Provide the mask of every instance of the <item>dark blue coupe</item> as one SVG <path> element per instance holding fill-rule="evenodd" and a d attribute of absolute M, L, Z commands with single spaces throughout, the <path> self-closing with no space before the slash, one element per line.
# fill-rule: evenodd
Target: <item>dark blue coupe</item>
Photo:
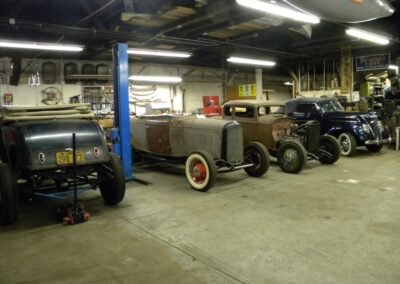
<path fill-rule="evenodd" d="M 376 113 L 358 112 L 344 112 L 343 108 L 335 99 L 323 98 L 298 98 L 289 100 L 285 102 L 287 114 L 299 122 L 304 122 L 312 120 L 316 120 L 320 122 L 321 126 L 321 134 L 328 134 L 337 137 L 340 143 L 342 155 L 346 156 L 350 156 L 354 154 L 357 146 L 365 146 L 371 152 L 379 152 L 382 148 L 384 144 L 388 144 L 391 140 L 388 131 L 379 123 Z"/>

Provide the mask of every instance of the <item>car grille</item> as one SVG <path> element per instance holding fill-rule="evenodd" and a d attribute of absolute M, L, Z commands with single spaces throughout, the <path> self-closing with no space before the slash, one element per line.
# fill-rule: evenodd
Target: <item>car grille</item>
<path fill-rule="evenodd" d="M 233 124 L 226 126 L 226 141 L 224 141 L 224 143 L 226 151 L 226 160 L 230 163 L 237 163 L 242 161 L 243 157 L 243 132 L 242 127 L 238 124 Z"/>
<path fill-rule="evenodd" d="M 363 118 L 368 124 L 371 127 L 372 131 L 371 135 L 372 135 L 374 139 L 382 139 L 382 135 L 381 130 L 379 126 L 378 119 L 376 115 L 364 115 Z"/>
<path fill-rule="evenodd" d="M 320 124 L 318 123 L 312 123 L 311 125 L 310 123 L 308 130 L 307 145 L 307 149 L 309 152 L 313 152 L 318 150 L 319 148 L 320 130 Z"/>

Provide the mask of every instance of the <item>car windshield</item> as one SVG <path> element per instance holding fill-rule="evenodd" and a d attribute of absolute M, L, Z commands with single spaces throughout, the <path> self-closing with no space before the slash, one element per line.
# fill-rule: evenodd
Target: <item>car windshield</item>
<path fill-rule="evenodd" d="M 319 106 L 323 112 L 332 112 L 343 111 L 343 109 L 341 105 L 337 101 L 331 100 L 333 101 L 324 101 L 319 103 Z"/>
<path fill-rule="evenodd" d="M 279 106 L 271 106 L 271 113 L 276 114 L 284 114 L 285 112 L 285 107 L 281 105 Z"/>

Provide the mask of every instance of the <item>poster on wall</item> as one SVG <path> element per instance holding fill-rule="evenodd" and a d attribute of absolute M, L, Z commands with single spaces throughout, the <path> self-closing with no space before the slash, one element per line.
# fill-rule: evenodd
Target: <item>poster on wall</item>
<path fill-rule="evenodd" d="M 239 85 L 239 97 L 255 97 L 256 95 L 256 85 L 254 84 L 246 84 L 244 85 Z"/>
<path fill-rule="evenodd" d="M 365 56 L 356 57 L 355 61 L 356 67 L 356 71 L 376 70 L 389 68 L 388 67 L 390 63 L 390 55 L 391 54 L 387 53 L 385 54 L 381 54 Z"/>
<path fill-rule="evenodd" d="M 203 101 L 204 114 L 208 115 L 209 116 L 217 115 L 221 115 L 221 108 L 219 102 L 219 97 L 217 96 L 204 96 L 202 97 Z"/>

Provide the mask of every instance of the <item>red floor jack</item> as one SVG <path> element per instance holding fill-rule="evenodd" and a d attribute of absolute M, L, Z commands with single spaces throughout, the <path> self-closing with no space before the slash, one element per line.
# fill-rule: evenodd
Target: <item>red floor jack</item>
<path fill-rule="evenodd" d="M 59 215 L 61 220 L 65 224 L 69 224 L 74 225 L 72 224 L 82 223 L 89 220 L 90 214 L 84 210 L 84 208 L 78 203 L 77 199 L 77 195 L 76 170 L 76 133 L 72 133 L 73 150 L 73 168 L 74 190 L 74 203 L 57 209 Z"/>

